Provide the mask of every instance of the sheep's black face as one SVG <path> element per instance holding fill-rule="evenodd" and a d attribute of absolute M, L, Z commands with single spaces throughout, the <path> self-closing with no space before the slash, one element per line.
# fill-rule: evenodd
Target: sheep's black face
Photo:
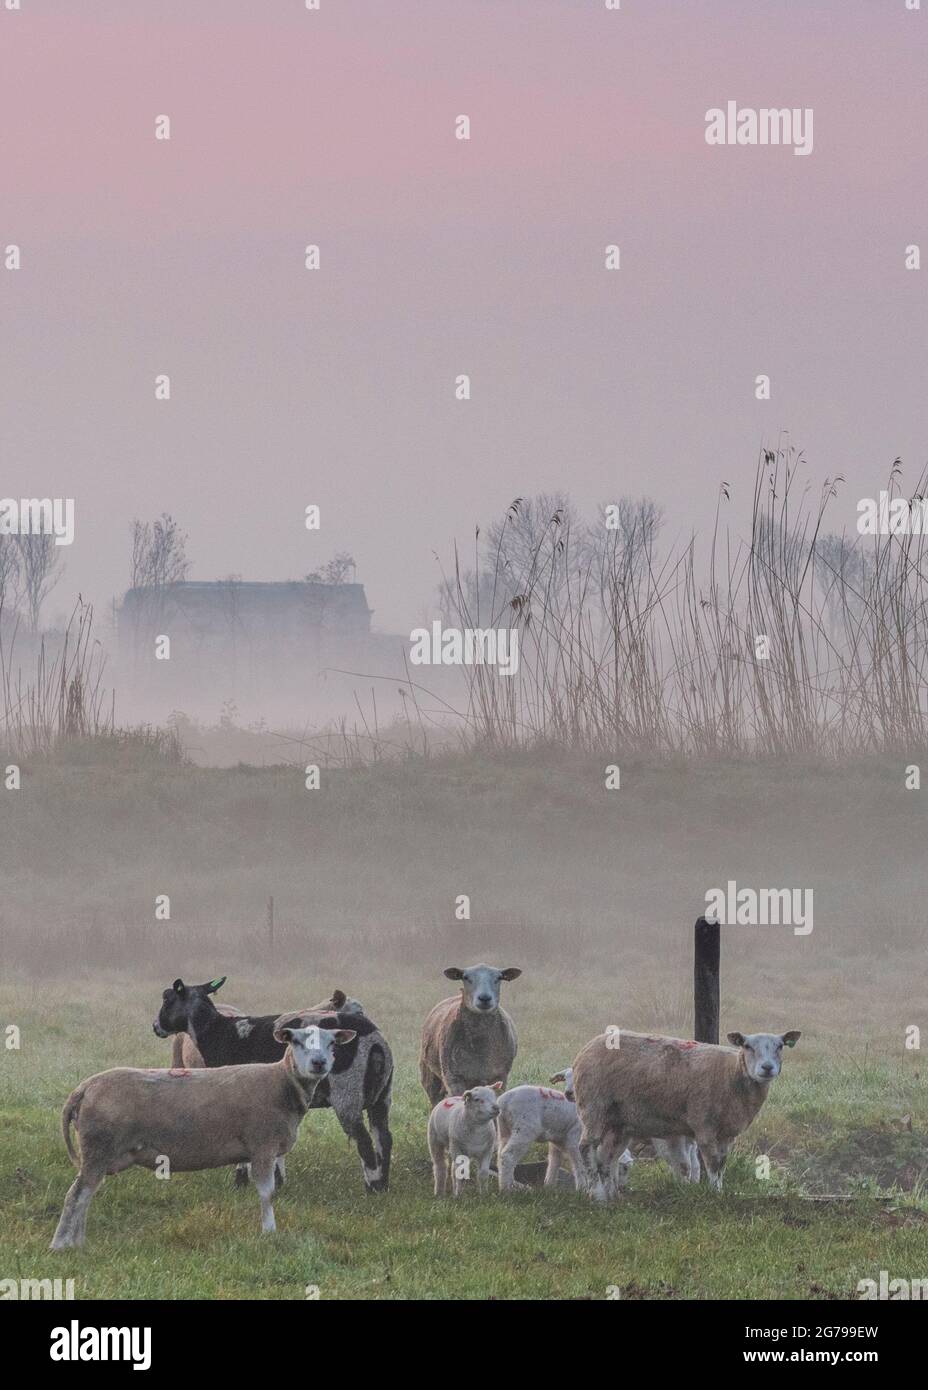
<path fill-rule="evenodd" d="M 224 982 L 224 978 L 199 985 L 185 985 L 181 979 L 176 980 L 172 986 L 163 992 L 163 1003 L 158 1015 L 153 1023 L 153 1030 L 158 1037 L 165 1038 L 172 1034 L 188 1031 L 191 1013 L 198 1002 L 204 1000 L 218 989 Z"/>
<path fill-rule="evenodd" d="M 153 1030 L 158 1037 L 165 1038 L 172 1034 L 185 1031 L 188 1018 L 188 989 L 181 981 L 177 981 L 174 986 L 164 991 L 162 1006 L 153 1024 Z"/>

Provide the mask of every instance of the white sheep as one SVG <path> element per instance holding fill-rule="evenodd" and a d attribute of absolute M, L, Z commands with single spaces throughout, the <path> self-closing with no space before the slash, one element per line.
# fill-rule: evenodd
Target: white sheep
<path fill-rule="evenodd" d="M 468 1088 L 507 1082 L 517 1050 L 517 1035 L 512 1019 L 500 1005 L 501 982 L 518 979 L 522 972 L 514 967 L 499 969 L 482 963 L 465 968 L 450 967 L 444 971 L 445 977 L 460 982 L 460 993 L 439 1002 L 430 1012 L 423 1025 L 419 1057 L 420 1079 L 432 1106 L 445 1096 L 460 1096 Z"/>
<path fill-rule="evenodd" d="M 532 1085 L 519 1085 L 501 1095 L 499 1103 L 499 1123 L 498 1179 L 500 1192 L 519 1187 L 514 1178 L 515 1169 L 534 1142 L 545 1142 L 548 1146 L 548 1162 L 544 1182 L 545 1186 L 555 1186 L 562 1161 L 566 1160 L 573 1172 L 576 1188 L 583 1189 L 586 1184 L 585 1169 L 580 1156 L 579 1144 L 581 1128 L 576 1106 L 571 1095 L 571 1068 L 552 1076 L 552 1082 L 564 1081 L 568 1092 Z M 631 1164 L 631 1153 L 626 1156 Z"/>
<path fill-rule="evenodd" d="M 586 1165 L 591 1196 L 603 1201 L 613 1194 L 612 1164 L 632 1136 L 667 1141 L 679 1136 L 696 1143 L 711 1186 L 720 1192 L 725 1161 L 732 1141 L 749 1126 L 766 1099 L 770 1082 L 780 1074 L 783 1047 L 793 1047 L 801 1035 L 796 1029 L 782 1034 L 729 1032 L 729 1047 L 622 1031 L 611 1030 L 588 1043 L 574 1062 L 574 1089 L 583 1132 L 579 1146 Z"/>
<path fill-rule="evenodd" d="M 572 1068 L 568 1067 L 551 1077 L 551 1083 L 564 1083 L 564 1092 L 533 1086 L 519 1086 L 504 1094 L 500 1100 L 499 1186 L 501 1190 L 519 1186 L 514 1180 L 514 1170 L 533 1142 L 548 1142 L 548 1164 L 544 1182 L 547 1187 L 556 1184 L 558 1171 L 565 1159 L 573 1173 L 577 1190 L 586 1190 L 587 1174 L 579 1152 L 581 1124 L 574 1100 Z M 700 1175 L 698 1152 L 695 1143 L 684 1136 L 652 1139 L 652 1146 L 657 1157 L 666 1160 L 676 1178 L 697 1183 Z M 627 1147 L 612 1163 L 609 1181 L 610 1196 L 617 1195 L 626 1185 L 635 1159 Z"/>
<path fill-rule="evenodd" d="M 497 1142 L 496 1121 L 500 1111 L 496 1093 L 498 1087 L 480 1086 L 465 1091 L 462 1096 L 448 1097 L 437 1104 L 429 1117 L 428 1141 L 433 1167 L 435 1196 L 443 1196 L 447 1193 L 448 1171 L 450 1166 L 453 1196 L 460 1197 L 475 1163 L 478 1192 L 485 1193 L 489 1179 L 490 1164 Z"/>
<path fill-rule="evenodd" d="M 301 1120 L 310 1107 L 317 1085 L 332 1071 L 336 1047 L 354 1040 L 354 1030 L 280 1027 L 279 1040 L 290 1045 L 280 1062 L 191 1070 L 115 1068 L 85 1079 L 69 1096 L 62 1114 L 62 1130 L 70 1159 L 80 1170 L 66 1197 L 51 1248 L 55 1251 L 84 1244 L 88 1204 L 106 1176 L 137 1165 L 165 1172 L 195 1171 L 248 1162 L 261 1200 L 262 1231 L 273 1232 L 276 1228 L 272 1204 L 275 1161 L 293 1148 Z M 80 1160 L 73 1146 L 70 1132 L 72 1123 L 80 1139 Z"/>

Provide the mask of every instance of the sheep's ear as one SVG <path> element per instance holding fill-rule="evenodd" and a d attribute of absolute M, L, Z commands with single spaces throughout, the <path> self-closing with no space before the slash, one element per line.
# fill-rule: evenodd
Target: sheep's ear
<path fill-rule="evenodd" d="M 521 976 L 522 972 L 521 968 L 509 967 L 500 972 L 500 979 L 507 981 L 512 981 Z"/>
<path fill-rule="evenodd" d="M 347 999 L 346 993 L 339 989 L 334 989 L 330 997 L 330 1001 L 335 1011 L 339 1011 L 343 1006 Z"/>
<path fill-rule="evenodd" d="M 341 1045 L 348 1044 L 358 1036 L 356 1030 L 344 1029 L 333 1030 L 333 1036 L 336 1044 Z"/>
<path fill-rule="evenodd" d="M 801 1036 L 801 1030 L 791 1030 L 782 1035 L 782 1040 L 785 1045 L 791 1048 L 795 1046 Z"/>
<path fill-rule="evenodd" d="M 205 992 L 208 994 L 218 991 L 225 982 L 228 977 L 221 977 L 210 982 L 207 986 Z"/>
<path fill-rule="evenodd" d="M 444 975 L 451 980 L 461 980 L 463 977 L 463 969 L 456 967 L 449 967 L 444 970 Z"/>
<path fill-rule="evenodd" d="M 182 996 L 185 992 L 185 987 L 182 979 L 179 978 L 174 981 L 172 988 L 178 995 Z"/>
<path fill-rule="evenodd" d="M 566 1081 L 566 1076 L 564 1071 L 560 1071 L 549 1078 L 549 1084 L 558 1084 Z"/>
<path fill-rule="evenodd" d="M 292 1040 L 294 1031 L 290 1026 L 276 1027 L 273 1036 L 276 1041 L 283 1044 L 289 1044 Z"/>
<path fill-rule="evenodd" d="M 739 1032 L 729 1032 L 727 1035 L 727 1039 L 730 1044 L 735 1047 L 743 1047 L 745 1044 L 745 1039 L 743 1034 Z"/>
<path fill-rule="evenodd" d="M 492 1084 L 491 1089 L 496 1092 L 502 1091 L 503 1087 L 503 1081 L 498 1081 Z"/>
<path fill-rule="evenodd" d="M 470 1090 L 468 1090 L 463 1093 L 462 1098 L 465 1104 L 471 1103 L 473 1099 L 473 1092 Z"/>

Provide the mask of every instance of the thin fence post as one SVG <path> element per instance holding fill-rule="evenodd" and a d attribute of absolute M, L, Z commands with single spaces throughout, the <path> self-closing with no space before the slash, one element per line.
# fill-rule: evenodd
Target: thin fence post
<path fill-rule="evenodd" d="M 696 920 L 694 931 L 694 1037 L 696 1041 L 718 1044 L 719 1040 L 720 962 L 720 926 L 718 922 L 710 922 L 703 916 Z"/>
<path fill-rule="evenodd" d="M 267 926 L 268 946 L 269 954 L 273 955 L 274 945 L 274 900 L 273 895 L 269 895 L 267 903 Z"/>

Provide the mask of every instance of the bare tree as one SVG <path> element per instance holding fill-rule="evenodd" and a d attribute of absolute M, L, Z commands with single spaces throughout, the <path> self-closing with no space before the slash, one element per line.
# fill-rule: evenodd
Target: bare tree
<path fill-rule="evenodd" d="M 610 542 L 609 549 L 616 548 L 633 570 L 638 568 L 650 555 L 659 532 L 664 522 L 664 509 L 650 497 L 633 498 L 628 496 L 621 496 L 616 504 L 603 504 L 600 509 L 602 517 L 594 539 L 592 531 L 590 539 L 593 551 L 598 555 L 603 550 L 602 537 L 604 530 L 607 540 L 614 535 L 615 547 Z"/>
<path fill-rule="evenodd" d="M 530 581 L 537 582 L 540 576 L 558 589 L 564 580 L 564 569 L 557 559 L 563 552 L 565 538 L 572 534 L 575 544 L 582 528 L 579 513 L 565 492 L 545 493 L 515 499 L 503 517 L 488 526 L 483 548 L 485 562 L 507 577 L 507 586 L 519 593 Z"/>
<path fill-rule="evenodd" d="M 132 527 L 131 575 L 132 604 L 126 608 L 130 615 L 136 659 L 152 625 L 161 622 L 165 609 L 165 592 L 168 587 L 184 580 L 189 568 L 186 552 L 186 537 L 170 513 L 163 514 L 151 523 L 134 519 Z"/>
<path fill-rule="evenodd" d="M 37 634 L 41 608 L 44 600 L 62 577 L 63 567 L 59 567 L 60 555 L 55 536 L 47 531 L 37 534 L 22 534 L 15 537 L 20 580 L 25 598 L 32 632 Z"/>
<path fill-rule="evenodd" d="M 356 563 L 352 555 L 347 552 L 339 552 L 324 565 L 304 577 L 307 582 L 319 583 L 327 585 L 338 585 L 347 582 L 350 575 L 353 581 L 356 570 Z"/>
<path fill-rule="evenodd" d="M 0 534 L 0 614 L 9 600 L 14 608 L 18 598 L 18 586 L 20 571 L 20 563 L 18 549 L 13 535 Z"/>
<path fill-rule="evenodd" d="M 164 513 L 152 523 L 143 523 L 135 519 L 132 530 L 131 587 L 161 589 L 171 584 L 183 581 L 190 567 L 186 554 L 186 537 L 170 514 Z"/>

